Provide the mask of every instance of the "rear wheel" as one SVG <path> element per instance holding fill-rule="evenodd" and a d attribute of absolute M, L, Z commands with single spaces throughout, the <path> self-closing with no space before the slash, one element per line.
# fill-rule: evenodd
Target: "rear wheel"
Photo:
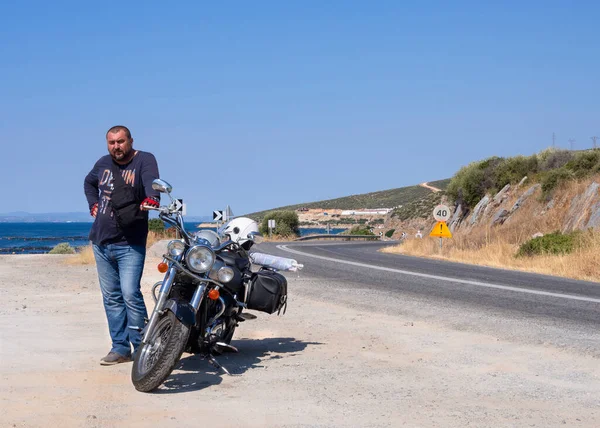
<path fill-rule="evenodd" d="M 149 339 L 149 343 L 140 345 L 136 353 L 132 369 L 132 382 L 137 390 L 143 392 L 148 392 L 153 390 L 163 383 L 170 374 L 179 360 L 185 348 L 190 331 L 189 327 L 179 321 L 172 311 L 167 311 L 161 317 L 155 327 L 154 331 Z"/>

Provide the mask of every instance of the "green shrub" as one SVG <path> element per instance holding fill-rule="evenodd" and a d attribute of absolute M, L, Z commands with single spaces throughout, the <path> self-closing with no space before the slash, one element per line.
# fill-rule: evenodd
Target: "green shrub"
<path fill-rule="evenodd" d="M 268 224 L 268 220 L 272 219 L 275 220 L 276 226 L 273 230 L 273 235 L 284 236 L 299 236 L 299 220 L 298 215 L 295 211 L 283 210 L 278 211 L 273 211 L 266 214 L 261 223 L 260 227 L 260 231 L 264 236 L 268 236 L 269 232 Z"/>
<path fill-rule="evenodd" d="M 75 249 L 72 247 L 67 243 L 58 243 L 53 249 L 49 251 L 49 254 L 75 254 Z"/>
<path fill-rule="evenodd" d="M 517 183 L 524 177 L 536 173 L 538 169 L 538 161 L 537 156 L 533 155 L 528 157 L 520 156 L 504 159 L 497 167 L 493 174 L 494 184 L 492 189 L 497 191 L 503 188 L 507 184 Z"/>
<path fill-rule="evenodd" d="M 164 232 L 165 230 L 165 226 L 162 220 L 158 219 L 159 218 L 149 219 L 148 225 L 149 231 L 160 233 Z"/>
<path fill-rule="evenodd" d="M 505 159 L 497 157 L 493 157 L 482 161 L 472 163 L 460 169 L 450 182 L 447 189 L 448 194 L 456 201 L 460 199 L 470 207 L 474 207 L 485 195 L 491 189 L 495 188 L 497 184 L 496 176 L 495 172 L 497 168 Z"/>
<path fill-rule="evenodd" d="M 589 151 L 580 152 L 576 153 L 572 160 L 569 161 L 564 167 L 568 169 L 573 172 L 574 176 L 578 178 L 582 178 L 597 170 L 600 165 L 600 150 L 587 150 Z"/>
<path fill-rule="evenodd" d="M 567 164 L 574 156 L 573 152 L 568 151 L 564 150 L 559 150 L 550 148 L 543 151 L 538 154 L 538 170 L 542 172 L 546 171 L 560 168 Z"/>
<path fill-rule="evenodd" d="M 516 184 L 525 176 L 541 181 L 545 197 L 562 182 L 576 178 L 581 178 L 596 172 L 600 172 L 600 150 L 588 150 L 576 153 L 562 150 L 548 149 L 532 156 L 518 156 L 510 158 L 502 158 L 494 157 L 478 162 L 472 163 L 460 169 L 451 180 L 448 186 L 448 195 L 456 201 L 460 200 L 472 208 L 488 193 L 493 195 L 507 184 Z"/>
<path fill-rule="evenodd" d="M 369 235 L 367 236 L 376 235 L 372 232 L 371 232 L 369 226 L 357 225 L 352 228 L 341 233 L 343 235 Z"/>
<path fill-rule="evenodd" d="M 391 238 L 395 231 L 395 229 L 391 229 L 389 230 L 385 233 L 385 235 L 386 237 Z"/>
<path fill-rule="evenodd" d="M 542 175 L 540 180 L 542 188 L 543 195 L 547 196 L 560 184 L 566 181 L 570 180 L 574 178 L 574 173 L 564 167 L 557 169 L 548 171 Z"/>
<path fill-rule="evenodd" d="M 517 253 L 517 257 L 528 257 L 536 255 L 551 254 L 565 254 L 570 253 L 578 246 L 581 233 L 579 232 L 574 232 L 567 234 L 563 234 L 559 232 L 555 232 L 541 237 L 534 238 L 521 245 Z"/>

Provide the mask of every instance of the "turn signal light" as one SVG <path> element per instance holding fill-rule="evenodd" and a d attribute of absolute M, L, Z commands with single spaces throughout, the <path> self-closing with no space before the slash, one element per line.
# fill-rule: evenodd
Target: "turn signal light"
<path fill-rule="evenodd" d="M 217 300 L 220 296 L 220 294 L 218 290 L 217 289 L 213 289 L 208 292 L 208 297 L 212 300 Z"/>
<path fill-rule="evenodd" d="M 162 273 L 166 273 L 168 269 L 168 264 L 163 262 L 160 262 L 157 267 L 159 272 Z"/>

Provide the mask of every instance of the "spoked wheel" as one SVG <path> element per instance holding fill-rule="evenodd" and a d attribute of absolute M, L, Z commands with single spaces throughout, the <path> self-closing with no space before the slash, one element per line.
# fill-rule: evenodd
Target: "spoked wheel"
<path fill-rule="evenodd" d="M 156 325 L 148 343 L 140 346 L 136 353 L 132 369 L 132 382 L 137 390 L 143 392 L 148 392 L 153 390 L 163 383 L 170 374 L 179 360 L 185 348 L 188 337 L 190 332 L 190 328 L 179 321 L 171 311 L 166 311 L 166 313 L 161 317 Z"/>

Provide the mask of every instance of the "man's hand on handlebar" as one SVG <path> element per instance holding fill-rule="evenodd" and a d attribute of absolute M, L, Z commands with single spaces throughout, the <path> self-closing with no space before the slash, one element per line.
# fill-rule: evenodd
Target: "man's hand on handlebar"
<path fill-rule="evenodd" d="M 153 210 L 158 210 L 160 205 L 158 199 L 153 197 L 148 197 L 144 199 L 140 205 L 140 210 L 144 211 Z"/>

